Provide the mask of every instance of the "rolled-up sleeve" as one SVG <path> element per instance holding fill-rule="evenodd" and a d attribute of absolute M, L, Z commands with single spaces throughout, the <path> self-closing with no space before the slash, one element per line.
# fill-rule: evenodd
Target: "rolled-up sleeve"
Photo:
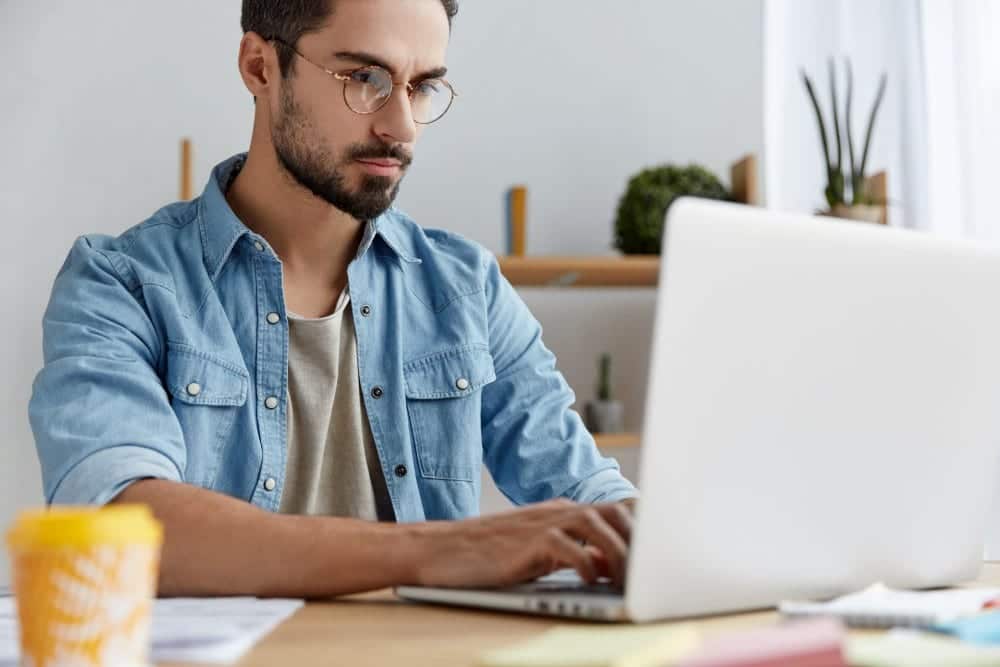
<path fill-rule="evenodd" d="M 57 277 L 43 321 L 44 365 L 34 381 L 29 408 L 29 417 L 40 462 L 46 501 L 53 504 L 105 504 L 137 479 L 152 478 L 182 481 L 186 460 L 183 434 L 157 370 L 163 345 L 145 308 L 139 285 L 127 286 L 105 253 L 93 247 L 87 238 L 77 240 Z"/>
<path fill-rule="evenodd" d="M 489 338 L 497 379 L 483 388 L 483 432 L 484 460 L 500 490 L 513 502 L 521 504 L 563 497 L 586 503 L 618 501 L 639 495 L 634 486 L 621 475 L 617 462 L 600 454 L 593 439 L 572 407 L 576 397 L 556 367 L 556 357 L 543 344 L 541 327 L 514 289 L 501 273 L 495 258 L 491 256 L 486 260 L 486 298 L 488 306 Z"/>

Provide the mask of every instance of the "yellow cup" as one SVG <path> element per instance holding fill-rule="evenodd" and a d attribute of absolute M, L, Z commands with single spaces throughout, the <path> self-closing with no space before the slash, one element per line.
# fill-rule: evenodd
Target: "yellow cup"
<path fill-rule="evenodd" d="M 84 667 L 143 667 L 148 665 L 150 615 L 155 594 L 163 530 L 146 506 L 118 505 L 104 508 L 62 507 L 22 512 L 6 536 L 13 566 L 13 585 L 20 627 L 22 666 L 47 667 L 69 664 Z"/>

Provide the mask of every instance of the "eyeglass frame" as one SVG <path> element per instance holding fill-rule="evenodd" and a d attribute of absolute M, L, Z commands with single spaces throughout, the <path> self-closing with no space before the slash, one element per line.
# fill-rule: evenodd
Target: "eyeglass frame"
<path fill-rule="evenodd" d="M 397 86 L 405 85 L 408 99 L 412 102 L 412 97 L 415 87 L 412 82 L 397 82 L 393 80 L 391 73 L 382 66 L 373 64 L 335 72 L 303 55 L 294 46 L 279 38 L 271 37 L 268 41 L 277 43 L 287 48 L 300 58 L 337 80 L 342 82 L 342 96 L 345 104 L 349 110 L 358 115 L 371 115 L 379 112 L 390 101 L 392 94 Z M 354 74 L 361 71 L 376 69 L 385 72 L 390 83 L 390 90 L 379 106 L 371 111 L 356 111 L 347 100 L 347 86 Z M 421 125 L 429 125 L 435 123 L 446 115 L 459 95 L 450 82 L 443 78 L 437 77 L 432 77 L 425 80 L 437 80 L 443 83 L 451 93 L 451 97 L 443 112 L 436 118 L 428 122 L 417 121 L 414 117 L 414 123 Z"/>

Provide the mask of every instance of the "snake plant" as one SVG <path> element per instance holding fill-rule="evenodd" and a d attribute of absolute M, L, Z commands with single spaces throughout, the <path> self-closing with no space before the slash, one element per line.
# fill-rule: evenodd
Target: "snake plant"
<path fill-rule="evenodd" d="M 884 96 L 887 83 L 887 75 L 882 73 L 875 100 L 870 112 L 860 162 L 856 158 L 852 128 L 853 76 L 850 61 L 846 59 L 847 88 L 843 123 L 845 132 L 849 163 L 849 181 L 844 174 L 841 122 L 839 115 L 835 65 L 832 57 L 829 61 L 830 89 L 832 112 L 832 135 L 835 142 L 835 154 L 832 155 L 826 123 L 813 82 L 804 70 L 801 75 L 817 119 L 827 176 L 827 183 L 824 194 L 827 202 L 831 209 L 837 204 L 854 205 L 872 202 L 865 186 L 866 172 L 875 121 Z M 850 183 L 850 197 L 847 196 L 846 185 Z"/>

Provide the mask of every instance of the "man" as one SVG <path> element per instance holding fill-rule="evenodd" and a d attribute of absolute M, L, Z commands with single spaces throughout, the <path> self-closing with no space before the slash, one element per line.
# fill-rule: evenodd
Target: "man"
<path fill-rule="evenodd" d="M 146 502 L 166 526 L 159 592 L 168 595 L 232 594 L 326 596 L 404 584 L 485 586 L 518 583 L 565 565 L 576 568 L 587 581 L 606 573 L 620 582 L 624 575 L 631 517 L 623 501 L 636 495 L 613 461 L 602 458 L 571 407 L 573 396 L 540 339 L 540 329 L 489 253 L 452 233 L 422 229 L 391 207 L 421 132 L 445 114 L 454 98 L 444 65 L 456 0 L 244 0 L 238 69 L 256 104 L 250 150 L 217 166 L 200 198 L 171 205 L 117 238 L 92 235 L 78 239 L 56 280 L 44 323 L 45 364 L 35 383 L 29 411 L 49 503 Z M 514 503 L 532 505 L 494 517 L 477 518 L 482 462 Z"/>

